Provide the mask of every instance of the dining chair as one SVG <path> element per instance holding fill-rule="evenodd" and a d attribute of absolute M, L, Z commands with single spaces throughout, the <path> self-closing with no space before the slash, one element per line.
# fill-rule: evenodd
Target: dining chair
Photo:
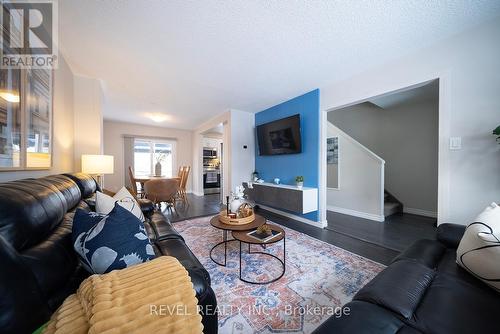
<path fill-rule="evenodd" d="M 146 198 L 152 201 L 156 205 L 161 209 L 161 203 L 164 202 L 167 204 L 167 209 L 171 209 L 175 210 L 176 196 L 179 190 L 179 179 L 175 178 L 168 179 L 153 179 L 145 182 L 145 194 Z"/>
<path fill-rule="evenodd" d="M 137 198 L 143 198 L 144 196 L 144 190 L 142 189 L 139 190 L 137 187 L 137 182 L 134 175 L 134 171 L 132 167 L 130 166 L 129 165 L 128 170 L 129 176 L 131 184 L 133 195 Z"/>
<path fill-rule="evenodd" d="M 179 200 L 186 204 L 189 204 L 189 201 L 188 201 L 186 188 L 187 182 L 191 167 L 189 166 L 181 166 L 179 169 L 178 173 L 178 177 L 180 178 L 179 190 L 178 195 Z"/>
<path fill-rule="evenodd" d="M 185 166 L 184 172 L 184 176 L 181 181 L 182 181 L 181 185 L 180 186 L 183 198 L 185 202 L 189 204 L 188 198 L 187 196 L 187 192 L 186 188 L 190 172 L 191 168 L 191 166 Z"/>

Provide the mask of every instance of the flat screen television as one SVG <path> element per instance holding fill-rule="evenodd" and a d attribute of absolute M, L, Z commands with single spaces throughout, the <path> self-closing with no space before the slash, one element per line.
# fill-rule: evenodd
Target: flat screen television
<path fill-rule="evenodd" d="M 269 155 L 292 154 L 301 153 L 302 149 L 301 144 L 300 115 L 297 114 L 292 116 L 257 126 L 257 134 L 259 151 L 259 155 Z"/>

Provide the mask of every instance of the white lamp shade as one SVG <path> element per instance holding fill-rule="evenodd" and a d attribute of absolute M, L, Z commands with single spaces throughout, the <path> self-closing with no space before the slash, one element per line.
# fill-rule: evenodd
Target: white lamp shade
<path fill-rule="evenodd" d="M 82 172 L 88 174 L 102 175 L 103 174 L 114 174 L 114 157 L 110 155 L 82 155 Z"/>

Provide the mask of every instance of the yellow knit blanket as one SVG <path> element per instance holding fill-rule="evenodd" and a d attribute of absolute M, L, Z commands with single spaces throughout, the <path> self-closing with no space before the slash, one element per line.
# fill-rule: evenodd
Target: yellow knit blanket
<path fill-rule="evenodd" d="M 43 333 L 51 334 L 55 333 L 59 334 L 102 333 L 110 334 L 121 333 L 184 333 L 188 334 L 202 333 L 203 328 L 197 308 L 197 301 L 191 280 L 188 273 L 178 260 L 172 257 L 162 256 L 151 261 L 121 270 L 117 270 L 101 275 L 93 275 L 82 282 L 77 292 L 67 298 L 61 306 L 52 316 Z"/>

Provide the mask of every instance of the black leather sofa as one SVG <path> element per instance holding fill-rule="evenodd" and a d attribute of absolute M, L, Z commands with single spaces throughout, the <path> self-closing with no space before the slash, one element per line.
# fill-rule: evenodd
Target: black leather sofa
<path fill-rule="evenodd" d="M 465 230 L 465 226 L 450 224 L 443 224 L 438 227 L 437 240 L 419 240 L 394 259 L 391 264 L 357 293 L 351 302 L 344 306 L 344 310 L 348 309 L 349 315 L 332 316 L 316 330 L 315 334 L 345 333 L 368 334 L 416 334 L 420 333 L 443 334 L 499 333 L 498 318 L 500 314 L 500 294 L 458 266 L 455 261 L 456 249 Z"/>
<path fill-rule="evenodd" d="M 47 321 L 52 313 L 59 307 L 67 296 L 75 292 L 82 280 L 89 275 L 80 265 L 74 252 L 71 240 L 72 220 L 76 207 L 91 211 L 91 199 L 98 186 L 91 176 L 83 174 L 64 174 L 35 179 L 26 179 L 0 184 L 0 333 L 30 333 Z M 157 255 L 168 255 L 176 257 L 188 270 L 194 286 L 201 309 L 216 309 L 216 297 L 210 285 L 210 277 L 208 273 L 187 246 L 182 238 L 162 214 L 154 211 L 151 202 L 144 201 L 140 203 L 147 220 L 145 225 Z M 218 320 L 216 314 L 203 314 L 204 333 L 218 333 Z"/>

